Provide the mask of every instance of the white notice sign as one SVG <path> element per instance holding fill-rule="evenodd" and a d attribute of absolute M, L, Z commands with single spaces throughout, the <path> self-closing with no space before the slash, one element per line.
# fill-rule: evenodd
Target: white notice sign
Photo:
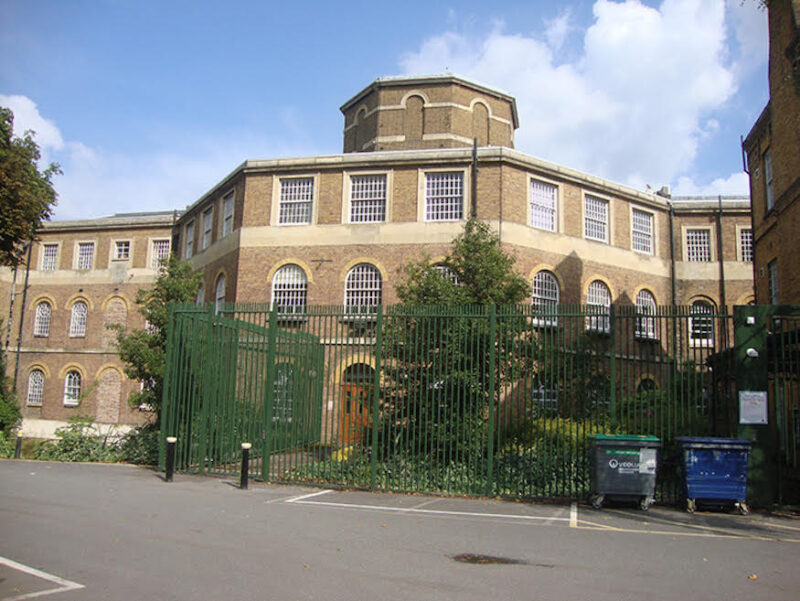
<path fill-rule="evenodd" d="M 767 391 L 739 391 L 740 415 L 739 424 L 768 424 L 768 412 Z"/>

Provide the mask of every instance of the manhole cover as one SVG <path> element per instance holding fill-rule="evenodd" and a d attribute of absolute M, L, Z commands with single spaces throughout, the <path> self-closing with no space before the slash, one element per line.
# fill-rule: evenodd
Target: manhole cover
<path fill-rule="evenodd" d="M 462 563 L 487 565 L 488 564 L 525 564 L 525 561 L 516 559 L 479 554 L 465 553 L 464 553 L 453 556 L 453 559 Z"/>

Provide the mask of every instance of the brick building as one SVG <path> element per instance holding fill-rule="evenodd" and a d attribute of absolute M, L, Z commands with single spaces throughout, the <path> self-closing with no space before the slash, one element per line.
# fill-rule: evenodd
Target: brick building
<path fill-rule="evenodd" d="M 754 241 L 756 298 L 759 304 L 800 304 L 800 272 L 797 258 L 800 251 L 800 239 L 797 234 L 800 229 L 800 0 L 772 0 L 767 3 L 769 18 L 769 82 L 770 100 L 743 143 L 747 158 L 751 192 Z"/>
<path fill-rule="evenodd" d="M 700 313 L 753 301 L 750 204 L 748 198 L 670 198 L 668 192 L 646 193 L 515 151 L 513 138 L 518 122 L 515 99 L 506 94 L 450 74 L 440 76 L 379 78 L 340 107 L 344 117 L 343 154 L 246 161 L 184 211 L 173 227 L 171 215 L 124 216 L 80 222 L 48 224 L 34 248 L 23 324 L 17 392 L 24 405 L 26 425 L 36 419 L 62 420 L 74 412 L 69 375 L 78 372 L 81 382 L 100 382 L 80 405 L 100 422 L 138 423 L 144 415 L 128 408 L 123 399 L 137 384 L 124 379 L 102 321 L 115 321 L 141 328 L 132 304 L 136 288 L 152 283 L 156 257 L 172 235 L 172 248 L 204 275 L 199 301 L 275 303 L 288 313 L 309 305 L 344 305 L 355 311 L 398 301 L 394 287 L 406 262 L 426 255 L 435 261 L 445 256 L 470 214 L 489 222 L 531 286 L 531 302 L 539 306 L 555 303 L 606 306 L 613 304 L 688 305 Z M 85 338 L 69 335 L 69 321 L 78 301 L 88 307 Z M 53 335 L 36 335 L 38 306 L 45 301 L 51 305 Z M 95 240 L 96 263 L 88 269 L 78 264 L 82 242 Z M 118 265 L 113 253 L 128 239 L 130 258 Z M 358 365 L 357 356 L 342 362 L 341 375 Z M 11 289 L 12 273 L 0 273 L 0 285 Z M 58 268 L 51 269 L 47 252 L 55 253 Z M 18 326 L 20 313 L 15 307 L 12 331 Z M 43 378 L 44 393 L 36 392 Z M 9 352 L 11 370 L 16 356 Z"/>
<path fill-rule="evenodd" d="M 513 134 L 518 122 L 514 98 L 450 74 L 445 76 L 380 78 L 344 104 L 344 153 L 340 155 L 246 161 L 185 211 L 175 226 L 180 253 L 204 274 L 203 299 L 293 305 L 395 303 L 394 285 L 404 264 L 425 253 L 434 260 L 444 255 L 470 213 L 492 223 L 505 248 L 517 258 L 516 268 L 531 281 L 534 302 L 688 304 L 700 302 L 719 307 L 753 301 L 748 198 L 676 199 L 639 191 L 513 151 Z M 478 140 L 474 175 L 472 140 Z"/>
<path fill-rule="evenodd" d="M 173 212 L 144 214 L 123 214 L 99 219 L 45 223 L 31 249 L 29 270 L 22 264 L 15 273 L 9 269 L 0 269 L 0 306 L 5 324 L 3 335 L 9 376 L 16 380 L 16 391 L 24 416 L 23 435 L 48 437 L 73 414 L 87 416 L 104 425 L 143 423 L 149 414 L 127 405 L 127 396 L 140 386 L 126 377 L 114 346 L 115 335 L 105 324 L 121 324 L 133 328 L 144 328 L 143 318 L 135 309 L 136 290 L 153 285 L 160 260 L 169 254 Z"/>

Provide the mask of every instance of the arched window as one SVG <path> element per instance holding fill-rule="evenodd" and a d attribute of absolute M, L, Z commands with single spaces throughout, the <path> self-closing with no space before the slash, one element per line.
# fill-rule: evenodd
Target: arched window
<path fill-rule="evenodd" d="M 714 343 L 714 306 L 709 302 L 705 300 L 698 300 L 693 302 L 690 308 L 689 327 L 690 340 L 691 346 L 698 347 L 712 347 Z"/>
<path fill-rule="evenodd" d="M 532 305 L 534 317 L 534 324 L 541 325 L 553 326 L 557 324 L 557 314 L 560 292 L 557 280 L 553 273 L 544 270 L 538 272 L 534 277 L 532 281 Z"/>
<path fill-rule="evenodd" d="M 201 283 L 198 289 L 197 295 L 196 298 L 196 304 L 203 304 L 205 301 L 205 292 L 204 285 Z"/>
<path fill-rule="evenodd" d="M 215 289 L 215 314 L 221 310 L 221 305 L 225 302 L 226 290 L 226 285 L 225 276 L 226 275 L 222 274 L 218 277 Z"/>
<path fill-rule="evenodd" d="M 63 403 L 66 406 L 76 406 L 80 403 L 81 387 L 81 376 L 79 372 L 75 370 L 72 370 L 67 373 L 65 380 Z"/>
<path fill-rule="evenodd" d="M 424 101 L 422 97 L 414 95 L 410 97 L 406 100 L 404 116 L 404 133 L 406 140 L 419 140 L 423 138 L 424 128 Z"/>
<path fill-rule="evenodd" d="M 87 304 L 83 301 L 76 301 L 72 306 L 69 333 L 69 337 L 84 337 L 86 334 L 86 327 L 88 311 Z"/>
<path fill-rule="evenodd" d="M 637 387 L 637 393 L 641 393 L 639 394 L 656 391 L 657 387 L 655 381 L 651 378 L 643 378 Z"/>
<path fill-rule="evenodd" d="M 453 285 L 459 286 L 460 284 L 457 274 L 451 269 L 447 265 L 441 264 L 436 264 L 432 267 L 441 274 L 445 278 L 449 280 Z"/>
<path fill-rule="evenodd" d="M 34 336 L 45 337 L 49 336 L 50 325 L 52 309 L 50 303 L 43 301 L 36 305 L 34 327 Z"/>
<path fill-rule="evenodd" d="M 610 291 L 606 284 L 599 280 L 594 280 L 589 286 L 587 293 L 587 305 L 586 330 L 604 333 L 610 332 L 610 316 L 611 296 Z"/>
<path fill-rule="evenodd" d="M 656 312 L 656 303 L 654 295 L 649 290 L 643 289 L 638 292 L 636 298 L 636 314 L 635 337 L 642 339 L 657 339 L 657 324 L 655 316 Z"/>
<path fill-rule="evenodd" d="M 28 380 L 27 405 L 32 406 L 41 406 L 43 401 L 43 396 L 45 375 L 41 369 L 35 369 L 30 372 Z"/>
<path fill-rule="evenodd" d="M 304 270 L 296 264 L 287 264 L 277 270 L 272 280 L 272 305 L 277 308 L 280 313 L 291 314 L 304 314 L 307 300 L 308 281 Z"/>
<path fill-rule="evenodd" d="M 362 263 L 353 267 L 347 274 L 345 284 L 345 308 L 350 313 L 372 313 L 381 302 L 382 296 L 382 277 L 380 272 L 374 265 Z"/>

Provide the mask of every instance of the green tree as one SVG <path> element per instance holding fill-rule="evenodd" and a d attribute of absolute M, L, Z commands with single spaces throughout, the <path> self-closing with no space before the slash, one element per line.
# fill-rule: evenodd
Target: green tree
<path fill-rule="evenodd" d="M 129 378 L 142 382 L 142 389 L 132 394 L 127 401 L 133 406 L 149 406 L 156 415 L 155 424 L 159 424 L 162 396 L 169 309 L 169 303 L 187 303 L 195 300 L 200 283 L 200 274 L 194 273 L 188 262 L 171 255 L 161 268 L 153 288 L 139 290 L 136 299 L 139 313 L 145 318 L 147 325 L 146 329 L 126 332 L 122 326 L 116 325 L 107 326 L 117 331 L 117 344 L 122 361 L 126 363 L 125 372 Z"/>
<path fill-rule="evenodd" d="M 513 271 L 514 259 L 502 250 L 499 238 L 485 222 L 470 220 L 452 245 L 450 253 L 441 265 L 434 265 L 427 259 L 408 264 L 397 290 L 402 302 L 390 315 L 384 337 L 384 352 L 386 371 L 392 381 L 403 382 L 402 386 L 387 388 L 379 427 L 383 438 L 381 448 L 424 454 L 427 460 L 480 464 L 487 436 L 487 413 L 491 403 L 489 382 L 494 379 L 497 392 L 530 353 L 520 351 L 520 344 L 525 344 L 519 335 L 526 326 L 522 320 L 496 318 L 492 329 L 490 314 L 502 315 L 502 306 L 521 302 L 528 294 L 527 282 Z"/>
<path fill-rule="evenodd" d="M 14 395 L 9 384 L 9 378 L 6 376 L 5 355 L 2 348 L 0 348 L 0 434 L 9 435 L 17 426 L 21 418 L 21 414 Z M 2 328 L 2 319 L 0 319 L 0 331 Z"/>
<path fill-rule="evenodd" d="M 34 139 L 34 133 L 27 130 L 21 138 L 13 135 L 14 114 L 9 108 L 0 107 L 0 208 L 0 265 L 16 266 L 23 257 L 25 250 L 24 243 L 33 240 L 42 221 L 48 220 L 57 196 L 52 184 L 53 176 L 62 172 L 57 164 L 52 163 L 40 173 L 37 163 L 41 156 L 39 148 Z"/>

